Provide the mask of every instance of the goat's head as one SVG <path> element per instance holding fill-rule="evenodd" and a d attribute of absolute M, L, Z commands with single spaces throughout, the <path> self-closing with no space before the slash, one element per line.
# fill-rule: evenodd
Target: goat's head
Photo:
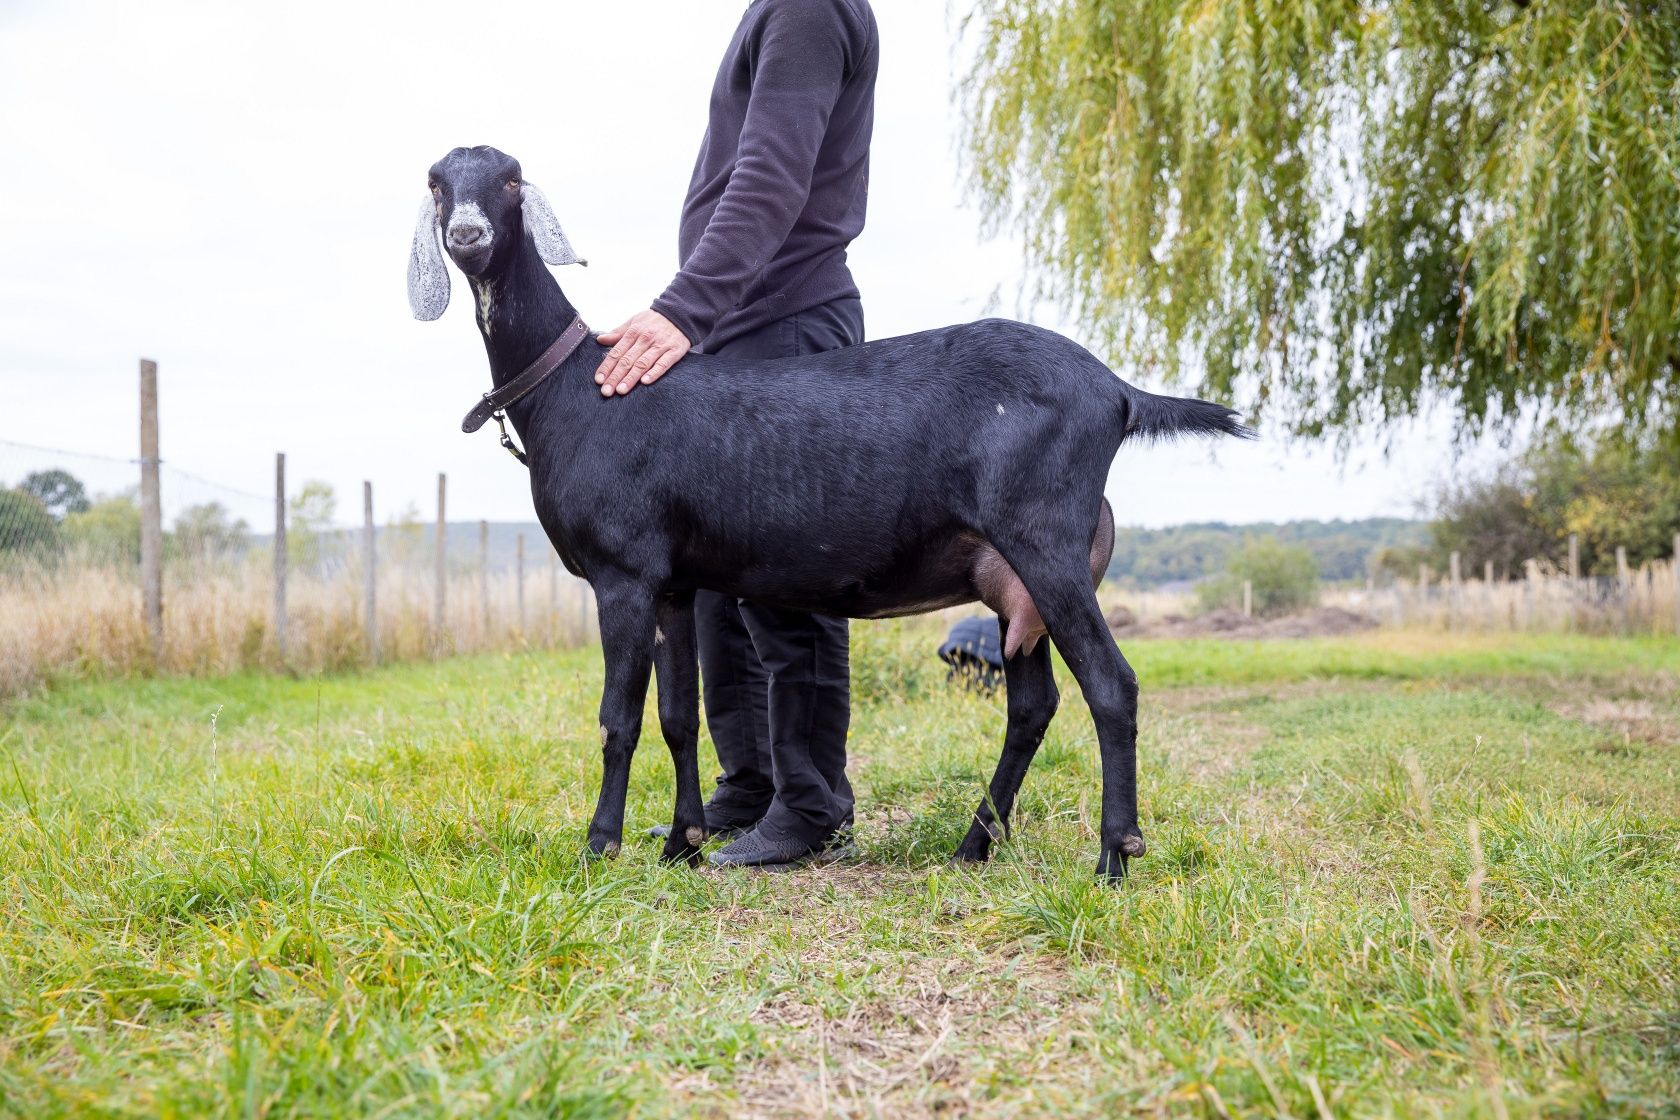
<path fill-rule="evenodd" d="M 408 275 L 409 300 L 416 319 L 433 320 L 441 316 L 449 302 L 450 282 L 443 256 L 444 249 L 465 275 L 474 279 L 495 276 L 522 246 L 525 233 L 530 235 L 541 258 L 550 265 L 581 263 L 543 195 L 535 186 L 524 181 L 518 161 L 495 148 L 455 148 L 431 167 L 428 174 L 428 194 L 422 205 L 413 239 Z"/>

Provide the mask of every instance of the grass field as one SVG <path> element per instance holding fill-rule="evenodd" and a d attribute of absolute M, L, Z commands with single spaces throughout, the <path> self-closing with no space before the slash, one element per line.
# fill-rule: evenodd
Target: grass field
<path fill-rule="evenodd" d="M 609 864 L 579 859 L 596 783 L 596 652 L 485 656 L 314 680 L 255 676 L 68 686 L 0 712 L 0 1112 L 21 1115 L 643 1115 L 1675 1115 L 1680 1086 L 1680 643 L 1590 638 L 1381 634 L 1355 641 L 1252 644 L 1137 642 L 1128 651 L 1144 683 L 1141 808 L 1152 851 L 1118 890 L 1093 884 L 1098 771 L 1093 731 L 1073 685 L 1022 795 L 1015 838 L 981 871 L 945 868 L 1001 743 L 1002 703 L 947 690 L 928 623 L 857 627 L 853 769 L 860 795 L 860 860 L 774 878 L 662 868 L 645 840 Z M 669 815 L 669 757 L 645 738 L 631 785 L 630 823 L 637 831 Z"/>

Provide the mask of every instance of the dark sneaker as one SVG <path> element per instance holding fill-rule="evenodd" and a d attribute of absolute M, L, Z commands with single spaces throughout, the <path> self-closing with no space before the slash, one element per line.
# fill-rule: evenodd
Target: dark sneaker
<path fill-rule="evenodd" d="M 764 810 L 752 811 L 707 803 L 703 808 L 705 824 L 710 838 L 732 840 L 752 830 L 762 818 Z M 660 824 L 649 829 L 649 836 L 662 839 L 670 835 L 670 824 Z"/>
<path fill-rule="evenodd" d="M 850 828 L 838 830 L 823 843 L 814 845 L 793 836 L 772 823 L 761 822 L 758 826 L 709 856 L 709 863 L 720 868 L 749 868 L 765 871 L 786 871 L 806 866 L 831 864 L 855 854 Z"/>

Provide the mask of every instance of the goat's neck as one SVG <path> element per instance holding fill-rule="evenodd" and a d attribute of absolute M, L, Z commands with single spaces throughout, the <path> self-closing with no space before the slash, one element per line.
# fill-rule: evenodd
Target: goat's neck
<path fill-rule="evenodd" d="M 526 236 L 506 267 L 492 277 L 470 279 L 475 315 L 485 345 L 494 385 L 498 387 L 512 379 L 543 353 L 575 318 L 576 312 Z"/>

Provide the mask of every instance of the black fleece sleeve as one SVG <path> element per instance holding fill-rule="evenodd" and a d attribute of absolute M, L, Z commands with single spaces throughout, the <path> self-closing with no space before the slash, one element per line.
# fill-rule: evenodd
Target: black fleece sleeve
<path fill-rule="evenodd" d="M 705 231 L 676 277 L 652 306 L 698 344 L 723 315 L 732 310 L 786 239 L 807 201 L 817 157 L 844 80 L 849 32 L 837 3 L 778 3 L 765 19 L 753 57 L 750 96 L 740 140 L 736 166 Z"/>

